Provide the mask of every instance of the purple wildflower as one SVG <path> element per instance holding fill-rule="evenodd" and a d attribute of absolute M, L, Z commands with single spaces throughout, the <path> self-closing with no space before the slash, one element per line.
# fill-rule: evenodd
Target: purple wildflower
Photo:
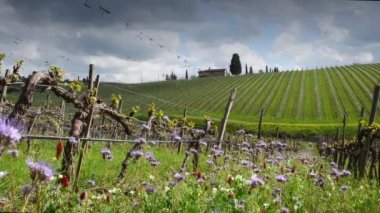
<path fill-rule="evenodd" d="M 351 175 L 351 172 L 347 170 L 342 170 L 342 173 L 341 171 L 340 176 L 346 177 L 347 176 Z"/>
<path fill-rule="evenodd" d="M 265 184 L 265 182 L 260 178 L 255 175 L 251 177 L 252 178 L 246 181 L 247 185 L 249 185 L 253 188 L 257 187 L 255 186 L 260 186 Z"/>
<path fill-rule="evenodd" d="M 144 153 L 140 150 L 134 150 L 129 154 L 136 159 L 137 159 L 144 155 Z"/>
<path fill-rule="evenodd" d="M 288 180 L 288 176 L 286 175 L 278 174 L 280 175 L 276 175 L 275 179 L 279 182 L 282 182 L 283 183 L 287 181 Z"/>
<path fill-rule="evenodd" d="M 145 154 L 145 158 L 149 161 L 155 161 L 155 159 L 152 153 L 150 152 L 146 152 Z"/>
<path fill-rule="evenodd" d="M 245 130 L 243 129 L 239 129 L 241 130 L 236 131 L 236 134 L 240 135 L 244 135 L 245 134 Z"/>
<path fill-rule="evenodd" d="M 213 179 L 210 181 L 211 186 L 212 185 L 216 185 L 217 183 L 217 181 Z"/>
<path fill-rule="evenodd" d="M 205 182 L 206 181 L 202 178 L 198 178 L 197 181 L 198 184 L 201 184 Z"/>
<path fill-rule="evenodd" d="M 33 180 L 50 181 L 54 178 L 53 172 L 52 168 L 42 161 L 37 162 L 33 162 L 31 158 L 28 158 L 26 162 L 30 170 L 30 175 Z"/>
<path fill-rule="evenodd" d="M 257 143 L 256 146 L 258 148 L 266 148 L 267 146 L 267 144 L 263 141 L 259 141 L 258 145 Z"/>
<path fill-rule="evenodd" d="M 325 183 L 323 178 L 321 177 L 320 177 L 316 179 L 316 185 L 322 187 L 324 186 L 324 182 Z"/>
<path fill-rule="evenodd" d="M 219 148 L 219 146 L 215 146 L 212 150 L 212 153 L 214 157 L 221 157 L 223 154 L 224 153 L 222 149 L 221 151 Z"/>
<path fill-rule="evenodd" d="M 145 187 L 146 192 L 149 194 L 151 194 L 155 192 L 156 190 L 154 186 L 150 184 L 147 184 Z"/>
<path fill-rule="evenodd" d="M 175 172 L 174 177 L 177 181 L 181 181 L 185 179 L 185 178 L 182 174 L 178 173 L 176 173 Z"/>
<path fill-rule="evenodd" d="M 5 141 L 5 146 L 13 146 L 21 139 L 20 128 L 12 122 L 6 120 L 8 119 L 5 118 L 0 118 L 0 140 Z"/>
<path fill-rule="evenodd" d="M 35 190 L 35 188 L 30 184 L 26 184 L 25 186 L 24 184 L 21 188 L 21 196 L 24 197 L 31 193 L 31 192 Z"/>
<path fill-rule="evenodd" d="M 151 166 L 156 167 L 160 165 L 161 164 L 157 161 L 151 161 L 150 164 Z"/>
<path fill-rule="evenodd" d="M 135 140 L 137 143 L 144 144 L 146 143 L 146 139 L 142 137 L 139 138 Z"/>
<path fill-rule="evenodd" d="M 110 149 L 106 148 L 103 148 L 101 151 L 101 152 L 103 159 L 107 159 L 109 160 L 113 158 L 112 154 Z"/>
<path fill-rule="evenodd" d="M 209 166 L 214 165 L 214 161 L 209 159 L 208 161 L 207 159 L 207 163 Z"/>
<path fill-rule="evenodd" d="M 339 176 L 339 173 L 337 169 L 334 168 L 330 170 L 330 175 L 337 176 Z"/>
<path fill-rule="evenodd" d="M 244 147 L 248 147 L 248 148 L 252 146 L 247 142 L 243 141 L 245 142 L 242 142 L 242 146 Z"/>

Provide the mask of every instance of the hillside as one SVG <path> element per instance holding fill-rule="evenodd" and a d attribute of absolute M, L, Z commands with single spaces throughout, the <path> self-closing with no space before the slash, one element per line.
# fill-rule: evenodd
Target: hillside
<path fill-rule="evenodd" d="M 264 122 L 263 126 L 265 133 L 273 134 L 279 126 L 282 132 L 290 135 L 305 136 L 329 134 L 334 136 L 336 127 L 341 127 L 344 113 L 348 114 L 348 124 L 347 128 L 349 136 L 354 136 L 357 127 L 359 110 L 363 105 L 365 109 L 364 119 L 368 118 L 370 110 L 374 85 L 380 83 L 380 64 L 367 64 L 363 65 L 354 65 L 303 71 L 288 71 L 277 73 L 266 73 L 240 76 L 220 77 L 135 84 L 101 83 L 100 88 L 100 95 L 102 100 L 109 102 L 112 93 L 121 94 L 123 98 L 123 112 L 129 112 L 132 106 L 139 106 L 143 109 L 136 116 L 141 117 L 146 116 L 147 105 L 153 102 L 169 116 L 181 116 L 186 105 L 188 107 L 187 114 L 190 118 L 198 123 L 202 123 L 203 116 L 208 115 L 218 122 L 222 117 L 231 89 L 236 87 L 237 91 L 236 100 L 231 113 L 229 123 L 229 129 L 237 129 L 241 126 L 252 132 L 256 131 L 260 110 L 264 108 Z M 46 102 L 46 93 L 36 93 L 33 105 L 38 107 Z M 14 102 L 18 98 L 19 92 L 9 92 L 8 98 Z M 60 100 L 52 94 L 51 99 L 58 107 Z M 66 109 L 69 112 L 74 110 L 69 104 Z"/>
<path fill-rule="evenodd" d="M 277 123 L 340 123 L 345 112 L 347 113 L 349 122 L 356 122 L 361 106 L 365 106 L 365 118 L 369 115 L 374 85 L 380 82 L 380 64 L 367 64 L 365 65 L 354 65 L 303 71 L 289 71 L 277 73 L 265 73 L 246 76 L 239 76 L 206 78 L 191 80 L 170 81 L 138 84 L 128 84 L 106 83 L 101 84 L 101 90 L 100 95 L 104 98 L 108 98 L 111 93 L 117 93 L 122 95 L 124 99 L 123 109 L 127 110 L 131 107 L 137 105 L 145 107 L 149 102 L 155 102 L 158 107 L 169 113 L 180 115 L 186 105 L 188 108 L 188 114 L 194 116 L 210 115 L 218 117 L 222 116 L 231 89 L 236 87 L 237 91 L 236 101 L 231 114 L 231 119 L 247 121 L 254 121 L 258 119 L 260 109 L 264 109 L 265 121 Z"/>

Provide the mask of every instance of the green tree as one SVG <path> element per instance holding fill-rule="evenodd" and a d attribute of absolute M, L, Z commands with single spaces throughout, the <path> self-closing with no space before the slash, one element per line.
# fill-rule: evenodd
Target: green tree
<path fill-rule="evenodd" d="M 249 73 L 249 74 L 253 74 L 253 70 L 252 66 L 250 66 Z"/>
<path fill-rule="evenodd" d="M 230 67 L 230 71 L 232 75 L 240 75 L 242 71 L 242 69 L 240 59 L 238 54 L 236 53 L 234 53 L 232 57 Z"/>
<path fill-rule="evenodd" d="M 248 67 L 246 63 L 245 70 L 245 74 L 248 75 Z"/>
<path fill-rule="evenodd" d="M 188 80 L 188 71 L 186 69 L 186 74 L 185 79 Z"/>

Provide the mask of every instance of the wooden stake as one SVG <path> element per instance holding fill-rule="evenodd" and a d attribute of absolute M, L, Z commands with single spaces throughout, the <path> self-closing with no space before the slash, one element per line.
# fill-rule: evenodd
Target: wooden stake
<path fill-rule="evenodd" d="M 8 86 L 6 80 L 6 79 L 9 75 L 10 70 L 8 69 L 6 69 L 4 81 L 3 79 L 2 90 L 2 91 L 0 99 L 0 104 L 2 107 L 5 102 L 7 94 L 7 90 Z"/>
<path fill-rule="evenodd" d="M 78 185 L 80 174 L 80 173 L 84 158 L 84 154 L 87 148 L 87 140 L 86 140 L 82 142 L 79 159 L 78 158 L 78 163 L 75 178 L 74 185 L 74 189 L 76 189 Z M 88 139 L 90 136 L 92 122 L 93 118 L 94 110 L 94 105 L 92 105 L 89 111 L 86 121 L 87 126 L 86 124 L 84 131 Z M 93 64 L 90 64 L 89 75 L 89 83 L 88 85 L 90 90 L 94 89 L 93 86 L 94 86 L 93 81 L 93 72 L 94 68 Z M 98 88 L 97 88 L 99 85 L 99 76 L 97 76 L 97 84 L 95 90 L 95 94 L 98 94 Z"/>
<path fill-rule="evenodd" d="M 375 120 L 377 108 L 378 103 L 380 94 L 380 85 L 376 85 L 374 89 L 374 93 L 373 98 L 371 111 L 369 121 L 369 125 L 371 125 Z"/>
<path fill-rule="evenodd" d="M 261 135 L 262 121 L 264 110 L 265 109 L 261 109 L 260 117 L 259 121 L 258 130 L 257 136 L 258 134 L 258 139 L 261 139 Z"/>
<path fill-rule="evenodd" d="M 178 154 L 180 153 L 182 144 L 182 140 L 178 142 L 178 146 L 177 153 Z M 187 106 L 185 106 L 183 114 L 183 118 L 186 119 L 187 110 Z M 184 133 L 184 124 L 181 129 L 181 134 L 180 132 L 181 138 L 182 139 L 183 139 Z"/>
<path fill-rule="evenodd" d="M 218 139 L 218 145 L 217 143 L 218 147 L 222 141 L 224 136 L 227 123 L 230 112 L 232 108 L 236 93 L 236 89 L 232 89 L 231 91 L 229 100 L 227 105 L 225 111 L 222 121 L 221 125 L 220 132 Z"/>

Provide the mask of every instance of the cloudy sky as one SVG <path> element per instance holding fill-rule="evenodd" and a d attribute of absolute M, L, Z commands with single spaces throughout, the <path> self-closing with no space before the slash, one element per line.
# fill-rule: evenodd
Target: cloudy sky
<path fill-rule="evenodd" d="M 243 65 L 253 66 L 254 72 L 268 65 L 288 69 L 361 63 L 380 62 L 380 2 L 333 0 L 322 1 L 298 0 L 156 0 L 0 0 L 0 51 L 7 54 L 4 66 L 9 67 L 16 61 L 22 59 L 27 60 L 23 72 L 28 74 L 35 70 L 47 70 L 46 64 L 60 66 L 65 69 L 67 78 L 86 77 L 89 62 L 95 64 L 96 73 L 100 75 L 102 81 L 113 81 L 133 83 L 162 80 L 164 75 L 173 71 L 180 77 L 184 77 L 186 68 L 190 75 L 196 75 L 199 69 L 228 67 L 233 53 L 238 53 Z"/>

